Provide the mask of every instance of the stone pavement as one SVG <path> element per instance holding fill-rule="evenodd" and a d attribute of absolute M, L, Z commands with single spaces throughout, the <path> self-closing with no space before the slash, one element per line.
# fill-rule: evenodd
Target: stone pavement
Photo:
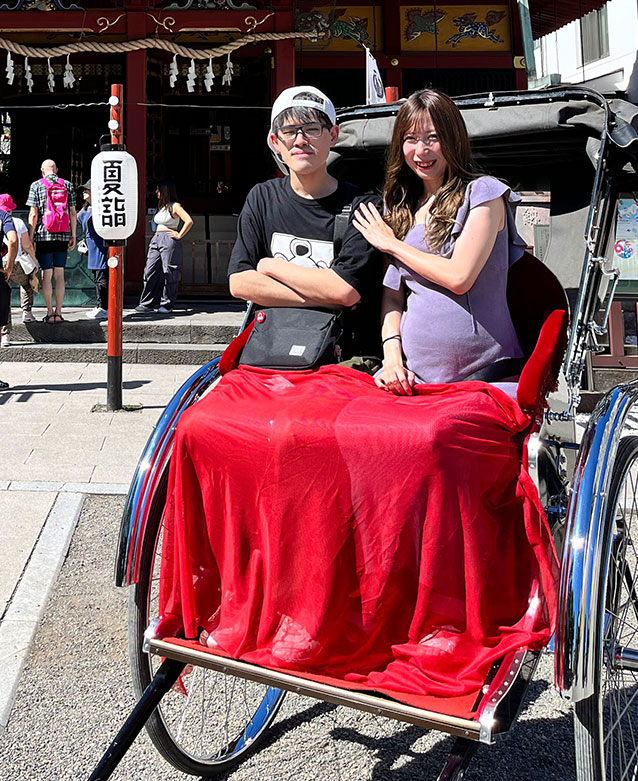
<path fill-rule="evenodd" d="M 125 494 L 143 448 L 162 410 L 181 384 L 198 368 L 192 365 L 123 364 L 123 405 L 142 405 L 140 411 L 92 412 L 94 405 L 106 405 L 106 365 L 93 363 L 45 363 L 3 362 L 0 353 L 0 379 L 10 383 L 10 389 L 0 392 L 0 428 L 3 444 L 0 454 L 0 728 L 6 726 L 17 683 L 28 649 L 65 556 L 86 494 Z"/>

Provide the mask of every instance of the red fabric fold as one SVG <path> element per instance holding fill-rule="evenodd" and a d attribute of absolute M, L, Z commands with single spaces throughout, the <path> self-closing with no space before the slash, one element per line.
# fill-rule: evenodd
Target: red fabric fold
<path fill-rule="evenodd" d="M 169 485 L 160 584 L 160 615 L 182 620 L 186 637 L 195 638 L 203 627 L 210 634 L 209 645 L 235 658 L 266 666 L 337 678 L 353 685 L 412 695 L 461 696 L 480 689 L 492 663 L 516 647 L 542 647 L 550 638 L 556 601 L 558 567 L 550 534 L 533 484 L 521 464 L 522 441 L 531 419 L 503 391 L 481 382 L 418 386 L 414 397 L 395 397 L 378 389 L 370 377 L 347 368 L 330 365 L 310 372 L 280 372 L 244 367 L 227 373 L 216 388 L 184 414 L 177 428 Z"/>

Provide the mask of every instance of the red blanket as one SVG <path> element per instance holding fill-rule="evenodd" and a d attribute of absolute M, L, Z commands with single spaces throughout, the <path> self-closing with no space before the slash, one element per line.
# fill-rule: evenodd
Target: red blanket
<path fill-rule="evenodd" d="M 482 382 L 418 386 L 414 397 L 396 397 L 378 389 L 370 377 L 346 368 L 328 366 L 312 372 L 279 372 L 243 367 L 227 374 L 213 391 L 184 414 L 178 426 L 171 467 L 160 584 L 160 615 L 182 621 L 186 637 L 196 637 L 202 628 L 210 634 L 208 645 L 240 659 L 266 666 L 334 677 L 384 691 L 451 696 L 478 690 L 492 663 L 511 649 L 546 645 L 553 627 L 558 568 L 551 537 L 531 479 L 521 465 L 523 433 L 531 421 L 505 393 Z"/>

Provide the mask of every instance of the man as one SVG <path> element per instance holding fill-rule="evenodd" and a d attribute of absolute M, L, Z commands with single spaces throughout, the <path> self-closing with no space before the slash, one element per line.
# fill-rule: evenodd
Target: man
<path fill-rule="evenodd" d="M 356 308 L 357 317 L 347 319 L 341 345 L 343 357 L 379 354 L 379 320 L 378 299 L 381 288 L 381 261 L 379 255 L 349 222 L 337 253 L 334 246 L 335 217 L 351 204 L 353 212 L 361 198 L 356 198 L 356 187 L 337 180 L 327 172 L 327 156 L 338 138 L 335 108 L 327 96 L 314 87 L 302 86 L 285 89 L 273 104 L 268 144 L 288 168 L 289 176 L 260 183 L 249 192 L 238 222 L 238 235 L 229 264 L 229 284 L 232 295 L 268 307 L 291 307 Z"/>
<path fill-rule="evenodd" d="M 0 326 L 6 325 L 9 319 L 10 311 L 10 307 L 11 289 L 8 281 L 13 271 L 14 265 L 18 250 L 18 239 L 12 217 L 7 211 L 0 211 L 0 219 L 1 229 L 7 240 L 8 251 L 6 257 L 0 270 Z M 8 383 L 0 380 L 0 390 L 9 388 Z"/>
<path fill-rule="evenodd" d="M 42 271 L 42 292 L 47 308 L 47 314 L 43 320 L 49 324 L 64 321 L 61 312 L 65 289 L 64 270 L 68 252 L 76 246 L 76 214 L 74 189 L 71 183 L 58 177 L 56 163 L 48 158 L 41 165 L 42 178 L 31 184 L 26 204 L 31 207 L 28 219 L 30 239 L 35 242 L 36 255 Z M 53 279 L 55 283 L 55 311 L 52 305 L 53 293 Z"/>

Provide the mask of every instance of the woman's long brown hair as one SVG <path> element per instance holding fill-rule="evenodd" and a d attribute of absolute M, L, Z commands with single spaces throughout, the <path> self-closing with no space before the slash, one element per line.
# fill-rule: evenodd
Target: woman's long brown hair
<path fill-rule="evenodd" d="M 422 182 L 405 162 L 403 151 L 404 138 L 412 131 L 420 129 L 425 112 L 429 114 L 440 142 L 442 154 L 447 162 L 447 170 L 441 187 L 436 194 L 430 208 L 426 234 L 430 251 L 439 251 L 449 235 L 456 221 L 456 215 L 463 201 L 468 183 L 479 175 L 472 158 L 468 133 L 463 119 L 457 107 L 449 97 L 436 90 L 424 90 L 412 94 L 398 112 L 387 157 L 385 182 L 383 190 L 384 201 L 387 212 L 385 219 L 399 239 L 403 239 L 413 225 L 418 203 L 424 193 Z"/>
<path fill-rule="evenodd" d="M 158 211 L 166 207 L 172 218 L 173 214 L 172 206 L 177 200 L 177 195 L 175 185 L 170 181 L 161 181 L 155 186 L 158 193 Z"/>

